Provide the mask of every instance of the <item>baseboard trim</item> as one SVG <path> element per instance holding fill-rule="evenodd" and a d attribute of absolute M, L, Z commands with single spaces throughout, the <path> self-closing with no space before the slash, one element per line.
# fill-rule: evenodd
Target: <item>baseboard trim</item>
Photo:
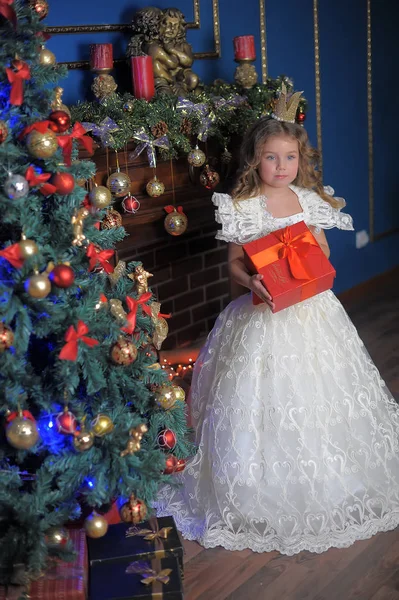
<path fill-rule="evenodd" d="M 381 293 L 386 293 L 386 287 L 390 281 L 394 281 L 396 286 L 399 279 L 399 266 L 397 266 L 392 269 L 376 276 L 337 295 L 337 296 L 344 306 L 349 306 L 362 301 L 366 298 L 378 296 Z"/>

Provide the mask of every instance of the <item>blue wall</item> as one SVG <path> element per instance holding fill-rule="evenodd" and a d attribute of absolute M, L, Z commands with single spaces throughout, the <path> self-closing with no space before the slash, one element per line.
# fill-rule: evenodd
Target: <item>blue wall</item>
<path fill-rule="evenodd" d="M 319 1 L 322 127 L 324 182 L 334 186 L 337 194 L 346 198 L 348 205 L 346 211 L 353 215 L 356 231 L 369 228 L 367 105 L 367 25 L 366 0 L 351 0 L 348 11 L 348 0 Z M 396 72 L 399 56 L 395 27 L 399 13 L 399 7 L 386 9 L 386 3 L 372 0 L 374 182 L 375 203 L 374 222 L 376 235 L 399 226 L 399 171 L 396 163 L 398 118 L 395 113 L 399 91 L 399 81 Z M 313 143 L 317 142 L 316 131 L 313 19 L 313 0 L 266 0 L 266 15 L 268 72 L 273 78 L 284 72 L 293 78 L 297 89 L 303 90 L 309 102 L 309 112 L 306 126 Z M 340 292 L 389 269 L 398 264 L 398 233 L 390 235 L 357 250 L 355 244 L 355 233 L 332 230 L 327 234 L 332 250 L 332 260 L 337 270 L 336 291 Z M 219 0 L 222 54 L 221 59 L 196 61 L 195 70 L 207 83 L 218 77 L 231 81 L 234 73 L 232 38 L 237 35 L 254 34 L 257 42 L 257 72 L 261 75 L 259 16 L 259 0 Z M 127 0 L 116 0 L 109 5 L 91 0 L 70 0 L 67 5 L 53 1 L 47 23 L 53 25 L 127 23 L 138 8 L 149 5 L 149 1 L 137 0 L 133 5 Z M 53 36 L 47 46 L 55 52 L 58 61 L 86 60 L 90 43 L 110 42 L 114 43 L 114 58 L 123 58 L 129 35 L 116 33 Z M 188 38 L 196 52 L 213 50 L 212 0 L 200 0 L 201 29 L 188 31 Z M 64 100 L 68 104 L 90 97 L 91 74 L 87 71 L 72 71 L 64 84 Z M 193 20 L 192 2 L 188 0 L 158 0 L 155 4 L 162 8 L 173 5 L 182 10 L 188 22 Z M 117 75 L 120 88 L 130 89 L 130 75 L 123 67 Z"/>

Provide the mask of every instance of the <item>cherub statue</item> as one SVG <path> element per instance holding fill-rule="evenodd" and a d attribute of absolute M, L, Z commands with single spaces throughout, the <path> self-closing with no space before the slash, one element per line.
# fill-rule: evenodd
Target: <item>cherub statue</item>
<path fill-rule="evenodd" d="M 75 246 L 81 246 L 86 237 L 83 232 L 85 218 L 89 215 L 89 209 L 82 207 L 72 216 L 71 221 L 73 228 L 74 240 L 73 238 L 72 245 Z"/>
<path fill-rule="evenodd" d="M 186 25 L 184 15 L 179 9 L 171 8 L 162 10 L 154 7 L 148 7 L 137 12 L 133 20 L 133 30 L 135 34 L 131 39 L 128 49 L 128 56 L 147 54 L 153 57 L 154 74 L 156 90 L 163 93 L 170 93 L 183 96 L 197 88 L 200 79 L 191 69 L 194 60 L 191 46 L 186 39 Z"/>
<path fill-rule="evenodd" d="M 135 269 L 133 274 L 128 276 L 135 281 L 137 294 L 140 296 L 148 291 L 148 279 L 154 275 L 151 273 L 146 271 L 143 266 L 138 265 Z"/>

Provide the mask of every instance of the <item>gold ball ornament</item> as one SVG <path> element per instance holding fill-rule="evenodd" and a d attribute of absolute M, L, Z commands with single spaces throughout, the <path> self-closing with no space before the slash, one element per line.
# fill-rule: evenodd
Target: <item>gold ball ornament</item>
<path fill-rule="evenodd" d="M 110 209 L 106 214 L 103 219 L 101 223 L 101 229 L 105 229 L 107 230 L 115 228 L 122 226 L 122 217 L 119 212 L 113 209 Z"/>
<path fill-rule="evenodd" d="M 119 171 L 116 171 L 110 175 L 108 179 L 106 184 L 108 188 L 114 196 L 118 198 L 126 196 L 130 192 L 131 180 L 127 174 Z"/>
<path fill-rule="evenodd" d="M 136 360 L 138 353 L 136 346 L 131 341 L 124 337 L 120 337 L 117 341 L 112 348 L 111 353 L 111 357 L 113 361 L 117 364 L 122 365 L 128 365 L 132 363 Z"/>
<path fill-rule="evenodd" d="M 108 527 L 108 523 L 106 519 L 102 516 L 98 514 L 94 511 L 90 516 L 85 519 L 84 524 L 85 531 L 87 536 L 94 539 L 103 537 L 107 533 Z"/>
<path fill-rule="evenodd" d="M 160 181 L 158 179 L 155 175 L 147 184 L 146 186 L 146 190 L 149 196 L 153 197 L 157 197 L 161 196 L 164 192 L 165 188 L 164 184 Z"/>
<path fill-rule="evenodd" d="M 188 163 L 194 167 L 200 167 L 204 164 L 206 160 L 206 156 L 204 152 L 203 151 L 199 149 L 198 145 L 192 150 L 191 150 L 187 157 Z"/>
<path fill-rule="evenodd" d="M 46 297 L 50 293 L 51 289 L 51 284 L 47 272 L 43 273 L 36 273 L 28 279 L 25 283 L 25 290 L 31 297 L 40 299 Z"/>
<path fill-rule="evenodd" d="M 68 530 L 63 527 L 50 527 L 45 533 L 45 539 L 46 545 L 50 548 L 55 548 L 66 545 L 70 538 Z"/>
<path fill-rule="evenodd" d="M 22 236 L 22 238 L 20 242 L 19 243 L 20 253 L 23 258 L 26 259 L 37 254 L 38 252 L 38 248 L 36 244 L 33 240 L 27 239 L 26 236 Z"/>
<path fill-rule="evenodd" d="M 49 130 L 44 133 L 41 133 L 34 129 L 26 138 L 26 144 L 28 152 L 34 157 L 40 159 L 47 159 L 53 156 L 58 149 L 57 136 L 53 131 Z"/>
<path fill-rule="evenodd" d="M 91 430 L 93 434 L 97 437 L 102 437 L 107 434 L 113 431 L 114 427 L 114 424 L 109 416 L 101 413 L 91 422 Z"/>
<path fill-rule="evenodd" d="M 129 523 L 138 524 L 144 520 L 147 514 L 147 507 L 143 500 L 136 498 L 133 493 L 129 499 L 129 501 L 122 505 L 120 511 L 120 515 L 123 522 Z"/>
<path fill-rule="evenodd" d="M 96 186 L 89 192 L 89 199 L 90 203 L 98 209 L 103 209 L 107 207 L 112 201 L 112 197 L 110 191 L 107 187 L 103 186 Z"/>
<path fill-rule="evenodd" d="M 183 389 L 179 386 L 173 385 L 175 386 L 173 386 L 176 398 L 176 400 L 183 402 L 185 401 L 185 393 Z"/>
<path fill-rule="evenodd" d="M 12 330 L 8 326 L 3 323 L 0 322 L 0 353 L 1 353 L 8 349 L 12 346 L 14 339 L 14 334 Z"/>
<path fill-rule="evenodd" d="M 124 112 L 130 113 L 133 112 L 134 108 L 134 100 L 128 100 L 123 104 L 123 108 Z"/>
<path fill-rule="evenodd" d="M 188 221 L 187 216 L 182 212 L 178 212 L 175 208 L 173 211 L 166 215 L 164 222 L 164 228 L 170 235 L 175 236 L 179 236 L 183 234 L 187 229 Z"/>
<path fill-rule="evenodd" d="M 39 434 L 36 423 L 30 419 L 21 415 L 16 417 L 7 425 L 6 432 L 6 436 L 8 443 L 16 449 L 25 450 L 31 449 L 37 442 L 39 438 Z"/>
<path fill-rule="evenodd" d="M 162 385 L 156 392 L 155 398 L 156 402 L 162 409 L 167 410 L 171 409 L 175 404 L 177 399 L 174 386 L 169 385 Z"/>
<path fill-rule="evenodd" d="M 39 55 L 39 61 L 40 65 L 45 66 L 54 66 L 56 63 L 56 58 L 53 52 L 44 47 L 41 48 Z"/>
<path fill-rule="evenodd" d="M 92 432 L 87 430 L 83 428 L 75 436 L 73 442 L 74 447 L 77 451 L 82 452 L 89 450 L 93 446 L 94 442 L 94 436 Z"/>

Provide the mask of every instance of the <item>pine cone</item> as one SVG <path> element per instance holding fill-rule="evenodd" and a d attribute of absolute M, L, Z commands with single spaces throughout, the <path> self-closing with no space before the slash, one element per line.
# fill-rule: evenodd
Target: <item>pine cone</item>
<path fill-rule="evenodd" d="M 192 124 L 190 120 L 186 117 L 184 118 L 183 118 L 181 123 L 180 130 L 182 134 L 187 135 L 187 136 L 191 134 L 192 130 Z"/>
<path fill-rule="evenodd" d="M 160 121 L 151 127 L 151 131 L 154 136 L 154 137 L 159 138 L 168 133 L 168 126 L 164 121 Z"/>

